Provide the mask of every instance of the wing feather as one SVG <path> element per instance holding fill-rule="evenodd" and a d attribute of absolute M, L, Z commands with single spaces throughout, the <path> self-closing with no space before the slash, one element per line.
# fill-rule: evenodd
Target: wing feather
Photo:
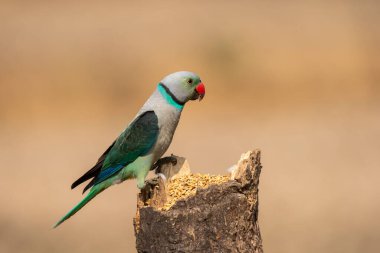
<path fill-rule="evenodd" d="M 98 184 L 118 173 L 123 168 L 134 161 L 140 156 L 143 156 L 149 153 L 155 144 L 159 133 L 158 118 L 154 111 L 147 111 L 136 118 L 129 126 L 106 151 L 99 159 L 96 165 L 79 179 L 73 183 L 72 188 L 73 188 L 87 180 L 93 178 L 83 191 L 85 191 L 94 185 Z"/>

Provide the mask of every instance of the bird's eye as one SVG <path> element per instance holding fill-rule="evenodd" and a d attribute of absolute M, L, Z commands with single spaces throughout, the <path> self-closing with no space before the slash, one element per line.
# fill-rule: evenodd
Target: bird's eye
<path fill-rule="evenodd" d="M 191 78 L 187 80 L 188 84 L 192 84 L 193 82 L 193 78 L 192 80 Z"/>

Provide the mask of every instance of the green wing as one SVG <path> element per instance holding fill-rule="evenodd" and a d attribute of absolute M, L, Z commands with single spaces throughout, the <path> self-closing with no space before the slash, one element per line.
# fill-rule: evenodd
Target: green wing
<path fill-rule="evenodd" d="M 133 162 L 139 157 L 148 154 L 156 143 L 159 132 L 158 119 L 154 111 L 147 111 L 136 118 L 129 126 L 116 140 L 100 158 L 95 166 L 75 182 L 73 184 L 72 188 L 89 179 L 93 178 L 91 182 L 85 187 L 84 192 L 91 187 L 102 182 L 120 172 L 124 167 Z"/>

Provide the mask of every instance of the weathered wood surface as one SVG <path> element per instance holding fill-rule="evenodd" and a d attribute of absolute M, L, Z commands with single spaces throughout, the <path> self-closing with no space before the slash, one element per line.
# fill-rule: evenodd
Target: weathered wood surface
<path fill-rule="evenodd" d="M 147 182 L 147 186 L 140 193 L 138 197 L 137 212 L 134 222 L 136 238 L 136 247 L 138 252 L 243 252 L 262 253 L 263 249 L 258 220 L 258 188 L 261 169 L 259 150 L 254 150 L 242 155 L 241 159 L 231 173 L 231 180 L 219 185 L 212 185 L 205 189 L 198 189 L 196 195 L 178 201 L 167 211 L 158 210 L 166 202 L 165 183 L 161 178 L 155 178 Z M 182 158 L 178 158 L 179 161 L 176 166 L 170 165 L 163 165 L 172 167 L 159 170 L 166 175 L 169 181 L 172 171 L 181 172 L 178 168 L 186 167 L 184 173 L 190 173 L 187 162 Z"/>

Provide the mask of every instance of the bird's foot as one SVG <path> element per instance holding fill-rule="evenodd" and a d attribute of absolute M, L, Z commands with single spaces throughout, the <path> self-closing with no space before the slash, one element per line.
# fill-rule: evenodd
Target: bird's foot
<path fill-rule="evenodd" d="M 166 176 L 162 173 L 158 173 L 157 176 L 161 178 L 165 183 L 167 180 Z"/>
<path fill-rule="evenodd" d="M 177 164 L 177 158 L 175 156 L 171 155 L 171 156 L 161 158 L 154 163 L 150 170 L 156 170 L 162 166 L 162 165 L 170 163 L 174 166 Z"/>

